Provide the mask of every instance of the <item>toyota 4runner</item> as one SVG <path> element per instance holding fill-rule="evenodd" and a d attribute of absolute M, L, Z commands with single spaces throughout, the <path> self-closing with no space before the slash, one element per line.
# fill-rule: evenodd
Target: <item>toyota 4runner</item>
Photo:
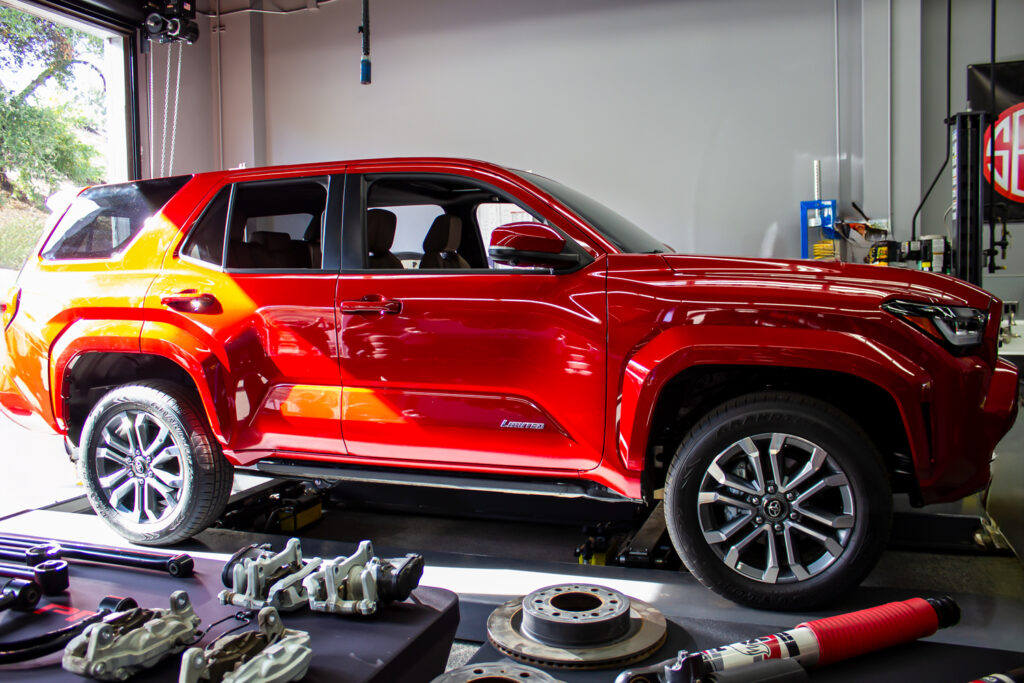
<path fill-rule="evenodd" d="M 745 604 L 795 609 L 818 605 L 862 580 L 887 542 L 894 492 L 918 504 L 955 500 L 986 486 L 994 447 L 1016 419 L 1018 371 L 995 355 L 1001 303 L 987 292 L 950 277 L 898 269 L 831 263 L 681 255 L 590 198 L 546 178 L 471 160 L 387 159 L 215 172 L 87 188 L 54 220 L 1 305 L 5 344 L 0 346 L 0 406 L 13 420 L 65 434 L 95 511 L 124 537 L 140 544 L 174 544 L 203 530 L 223 512 L 235 468 L 324 480 L 370 478 L 537 491 L 651 502 L 663 493 L 668 529 L 676 549 L 690 571 L 710 588 Z"/>

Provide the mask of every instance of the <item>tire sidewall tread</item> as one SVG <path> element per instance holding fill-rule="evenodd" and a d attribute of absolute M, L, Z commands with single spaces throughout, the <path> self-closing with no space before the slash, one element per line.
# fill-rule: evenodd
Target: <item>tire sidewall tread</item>
<path fill-rule="evenodd" d="M 892 496 L 888 477 L 879 452 L 865 432 L 845 414 L 823 401 L 800 394 L 781 391 L 765 391 L 742 396 L 722 404 L 699 421 L 683 439 L 668 469 L 665 487 L 666 523 L 674 546 L 689 571 L 707 587 L 732 600 L 752 607 L 788 610 L 812 609 L 838 598 L 846 591 L 856 586 L 876 564 L 888 538 L 892 513 Z M 809 579 L 795 583 L 765 584 L 743 576 L 726 566 L 705 541 L 699 525 L 695 497 L 708 466 L 721 450 L 743 437 L 769 431 L 791 433 L 823 447 L 847 475 L 855 501 L 857 522 L 841 556 L 823 572 Z"/>
<path fill-rule="evenodd" d="M 233 479 L 233 469 L 224 457 L 203 413 L 189 394 L 176 384 L 160 381 L 146 381 L 121 386 L 111 390 L 100 399 L 90 412 L 83 428 L 78 461 L 78 472 L 93 508 L 100 517 L 117 532 L 131 542 L 143 545 L 170 545 L 188 539 L 206 528 L 217 519 L 227 504 Z M 170 520 L 149 530 L 150 525 L 126 523 L 118 512 L 111 508 L 98 484 L 93 464 L 95 458 L 90 445 L 98 436 L 97 431 L 108 421 L 110 416 L 126 408 L 142 409 L 153 413 L 166 423 L 174 435 L 190 452 L 181 454 L 182 477 L 187 482 L 183 496 Z"/>

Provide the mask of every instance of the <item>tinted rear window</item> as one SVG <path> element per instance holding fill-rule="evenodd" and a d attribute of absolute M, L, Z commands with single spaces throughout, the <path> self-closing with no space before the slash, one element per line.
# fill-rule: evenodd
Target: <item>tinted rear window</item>
<path fill-rule="evenodd" d="M 42 257 L 47 260 L 98 259 L 111 257 L 137 234 L 146 220 L 164 206 L 174 194 L 184 186 L 191 176 L 173 177 L 94 187 L 86 190 L 73 200 L 44 247 Z"/>

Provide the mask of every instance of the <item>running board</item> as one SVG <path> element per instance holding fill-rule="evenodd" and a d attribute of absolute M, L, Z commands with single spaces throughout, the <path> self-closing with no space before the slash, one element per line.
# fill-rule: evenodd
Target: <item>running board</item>
<path fill-rule="evenodd" d="M 299 460 L 266 459 L 258 462 L 252 467 L 239 469 L 281 477 L 413 486 L 446 489 L 451 489 L 575 499 L 586 499 L 604 502 L 618 502 L 639 503 L 643 502 L 620 495 L 600 485 L 588 482 L 580 483 L 554 480 L 474 477 L 456 473 L 441 474 L 406 470 L 362 469 L 345 466 L 334 466 Z"/>

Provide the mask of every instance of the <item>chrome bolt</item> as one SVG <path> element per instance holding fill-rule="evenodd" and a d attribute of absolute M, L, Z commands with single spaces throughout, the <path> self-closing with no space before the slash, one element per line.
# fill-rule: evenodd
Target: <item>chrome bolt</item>
<path fill-rule="evenodd" d="M 767 489 L 768 493 L 773 495 L 776 491 L 776 487 L 773 485 L 769 485 Z"/>
<path fill-rule="evenodd" d="M 760 499 L 759 498 L 755 496 L 756 497 L 752 497 L 750 502 L 754 505 L 758 505 L 760 503 Z"/>
<path fill-rule="evenodd" d="M 789 516 L 790 519 L 795 521 L 795 520 L 799 519 L 799 515 L 795 512 L 791 512 Z"/>
<path fill-rule="evenodd" d="M 776 532 L 780 532 L 784 529 L 783 528 L 782 524 L 776 523 L 773 528 Z"/>
<path fill-rule="evenodd" d="M 764 518 L 761 516 L 756 516 L 755 519 L 755 523 L 757 524 L 761 524 L 764 522 Z"/>
<path fill-rule="evenodd" d="M 786 499 L 792 501 L 795 497 L 793 493 L 788 491 L 785 495 Z"/>

